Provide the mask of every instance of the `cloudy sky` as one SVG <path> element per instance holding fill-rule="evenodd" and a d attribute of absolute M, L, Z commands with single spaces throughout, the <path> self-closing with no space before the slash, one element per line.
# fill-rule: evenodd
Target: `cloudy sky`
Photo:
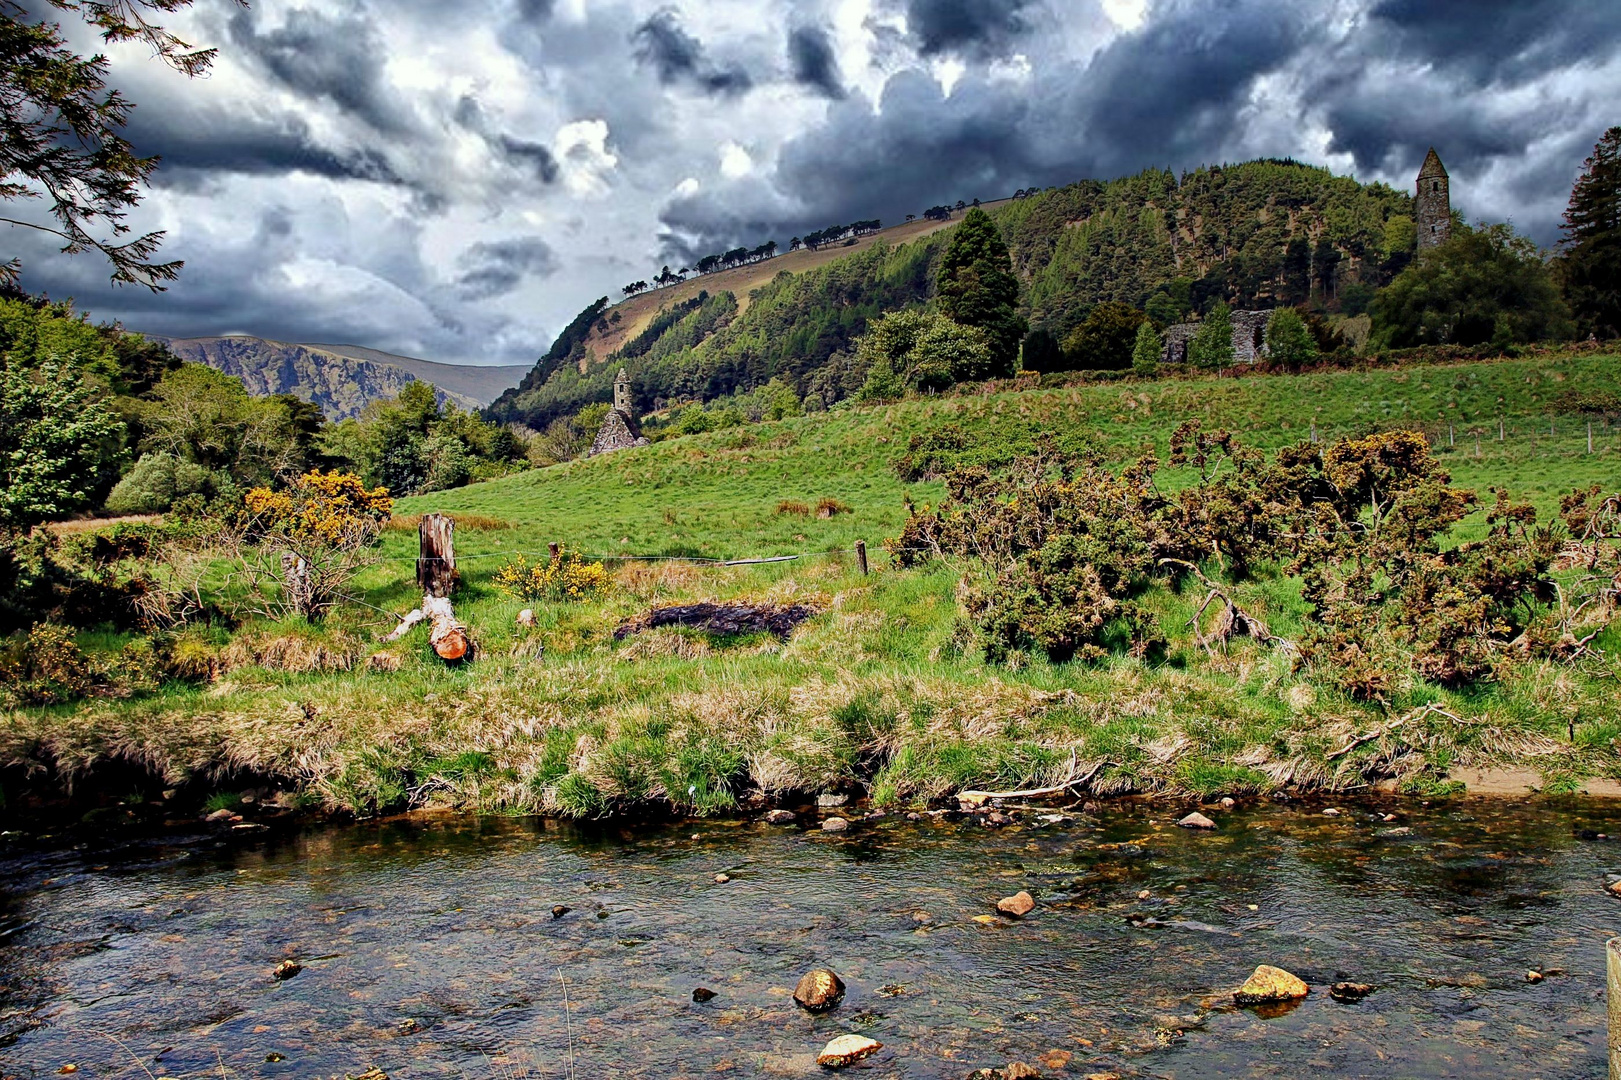
<path fill-rule="evenodd" d="M 1454 200 L 1471 218 L 1508 219 L 1542 243 L 1552 243 L 1573 176 L 1595 139 L 1621 116 L 1621 17 L 1595 0 L 284 0 L 201 0 L 174 24 L 188 40 L 221 50 L 212 75 L 189 82 L 131 46 L 113 51 L 113 79 L 137 105 L 129 133 L 138 150 L 164 159 L 135 225 L 168 230 L 164 257 L 185 259 L 182 281 L 163 294 L 106 285 L 107 268 L 90 256 L 60 257 L 17 228 L 0 233 L 0 256 L 24 255 L 24 285 L 150 332 L 183 335 L 243 332 L 286 340 L 361 344 L 437 360 L 477 363 L 527 362 L 588 301 L 688 257 L 859 218 L 894 220 L 943 200 L 998 197 L 1022 187 L 1264 156 L 1290 156 L 1406 188 L 1432 142 L 1452 173 Z"/>

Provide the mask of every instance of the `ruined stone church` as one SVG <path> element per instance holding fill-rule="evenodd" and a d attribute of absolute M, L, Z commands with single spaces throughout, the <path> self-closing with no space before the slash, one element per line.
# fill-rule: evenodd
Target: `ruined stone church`
<path fill-rule="evenodd" d="M 1416 181 L 1415 206 L 1417 248 L 1421 251 L 1443 244 L 1450 236 L 1451 217 L 1449 176 L 1435 149 L 1431 146 L 1424 160 Z M 1271 311 L 1235 311 L 1231 313 L 1233 329 L 1233 350 L 1235 363 L 1252 363 L 1266 356 L 1265 330 Z M 1169 326 L 1164 333 L 1161 360 L 1164 364 L 1181 364 L 1187 361 L 1188 345 L 1197 333 L 1200 323 L 1186 322 Z"/>
<path fill-rule="evenodd" d="M 632 400 L 630 379 L 623 367 L 615 378 L 613 404 L 606 414 L 587 456 L 593 456 L 621 449 L 648 445 L 650 441 L 641 435 Z"/>

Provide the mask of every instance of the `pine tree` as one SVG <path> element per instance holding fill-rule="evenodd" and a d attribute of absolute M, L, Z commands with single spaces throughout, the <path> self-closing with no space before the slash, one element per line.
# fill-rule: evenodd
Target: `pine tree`
<path fill-rule="evenodd" d="M 993 375 L 1012 375 L 1027 323 L 1018 313 L 1019 286 L 1007 247 L 990 216 L 977 207 L 965 213 L 942 257 L 938 280 L 939 308 L 958 324 L 983 328 L 992 342 Z"/>
<path fill-rule="evenodd" d="M 1139 376 L 1151 377 L 1157 373 L 1163 347 L 1159 333 L 1155 330 L 1152 322 L 1146 319 L 1138 327 L 1132 353 L 1132 371 Z"/>
<path fill-rule="evenodd" d="M 1564 218 L 1565 252 L 1559 266 L 1566 299 L 1582 330 L 1609 338 L 1621 336 L 1621 126 L 1609 128 L 1596 145 L 1573 188 Z"/>
<path fill-rule="evenodd" d="M 1217 303 L 1207 315 L 1188 347 L 1188 361 L 1192 366 L 1203 369 L 1219 371 L 1234 362 L 1233 331 L 1230 310 L 1225 303 Z"/>

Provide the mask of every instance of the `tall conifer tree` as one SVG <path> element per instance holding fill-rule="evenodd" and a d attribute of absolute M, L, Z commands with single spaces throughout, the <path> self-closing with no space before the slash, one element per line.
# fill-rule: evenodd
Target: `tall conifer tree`
<path fill-rule="evenodd" d="M 984 329 L 992 341 L 993 375 L 1012 374 L 1027 324 L 1018 312 L 1019 282 L 1013 271 L 1008 248 L 992 220 L 984 211 L 974 207 L 963 217 L 942 257 L 938 280 L 940 309 L 957 323 Z"/>
<path fill-rule="evenodd" d="M 1564 218 L 1565 252 L 1560 262 L 1560 275 L 1567 301 L 1582 331 L 1610 338 L 1621 336 L 1621 125 L 1607 130 L 1594 148 L 1574 186 Z"/>

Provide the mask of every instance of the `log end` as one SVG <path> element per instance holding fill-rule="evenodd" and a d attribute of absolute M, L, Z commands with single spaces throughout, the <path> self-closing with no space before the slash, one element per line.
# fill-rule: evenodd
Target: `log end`
<path fill-rule="evenodd" d="M 456 629 L 448 632 L 433 642 L 434 652 L 446 663 L 459 663 L 469 658 L 471 651 L 471 643 L 468 637 L 463 631 Z"/>

